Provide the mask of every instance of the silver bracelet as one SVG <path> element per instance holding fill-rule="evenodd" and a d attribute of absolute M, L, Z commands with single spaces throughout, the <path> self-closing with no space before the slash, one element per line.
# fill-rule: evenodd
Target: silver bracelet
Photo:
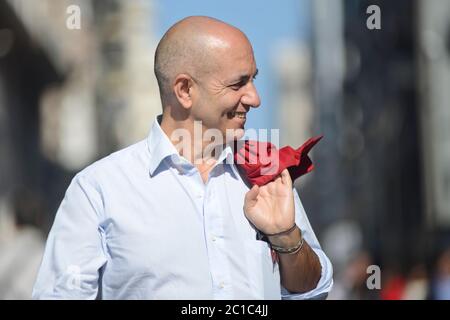
<path fill-rule="evenodd" d="M 298 252 L 302 249 L 304 242 L 304 238 L 302 237 L 296 246 L 290 248 L 286 248 L 278 246 L 272 245 L 271 243 L 271 248 L 278 253 L 287 254 L 294 254 Z"/>

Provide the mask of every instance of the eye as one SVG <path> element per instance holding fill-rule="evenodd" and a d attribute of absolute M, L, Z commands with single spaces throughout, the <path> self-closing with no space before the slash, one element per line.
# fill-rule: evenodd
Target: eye
<path fill-rule="evenodd" d="M 237 91 L 241 89 L 242 87 L 246 86 L 249 82 L 253 82 L 255 80 L 258 73 L 258 71 L 256 71 L 256 73 L 252 76 L 242 76 L 238 81 L 233 84 L 229 85 L 228 87 L 235 91 Z"/>
<path fill-rule="evenodd" d="M 230 89 L 231 87 L 232 89 L 237 91 L 238 90 L 242 87 L 245 86 L 246 83 L 244 81 L 240 81 L 240 82 L 230 85 Z"/>

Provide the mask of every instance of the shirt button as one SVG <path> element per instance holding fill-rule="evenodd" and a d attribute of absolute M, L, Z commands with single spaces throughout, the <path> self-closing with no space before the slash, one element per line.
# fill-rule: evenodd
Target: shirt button
<path fill-rule="evenodd" d="M 214 243 L 217 239 L 215 236 L 212 236 L 212 240 Z"/>
<path fill-rule="evenodd" d="M 223 289 L 224 289 L 225 285 L 224 281 L 223 283 L 222 281 L 219 285 L 220 288 Z"/>

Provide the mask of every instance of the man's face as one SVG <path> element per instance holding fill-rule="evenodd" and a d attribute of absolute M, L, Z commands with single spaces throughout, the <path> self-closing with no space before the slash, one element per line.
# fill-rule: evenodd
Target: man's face
<path fill-rule="evenodd" d="M 195 120 L 201 120 L 203 125 L 203 130 L 215 128 L 222 132 L 225 140 L 228 128 L 235 130 L 235 138 L 239 139 L 243 136 L 247 113 L 251 107 L 258 107 L 260 104 L 260 99 L 253 82 L 257 72 L 256 64 L 251 46 L 247 41 L 224 48 L 217 49 L 215 53 L 214 60 L 216 66 L 215 70 L 195 81 L 197 88 L 191 114 Z"/>

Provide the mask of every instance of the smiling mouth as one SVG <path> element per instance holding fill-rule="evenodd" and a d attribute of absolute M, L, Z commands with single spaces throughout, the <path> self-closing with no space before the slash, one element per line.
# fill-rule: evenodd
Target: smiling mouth
<path fill-rule="evenodd" d="M 236 117 L 243 120 L 246 120 L 246 112 L 242 112 L 232 111 L 234 112 L 230 112 L 228 115 L 230 119 Z"/>

